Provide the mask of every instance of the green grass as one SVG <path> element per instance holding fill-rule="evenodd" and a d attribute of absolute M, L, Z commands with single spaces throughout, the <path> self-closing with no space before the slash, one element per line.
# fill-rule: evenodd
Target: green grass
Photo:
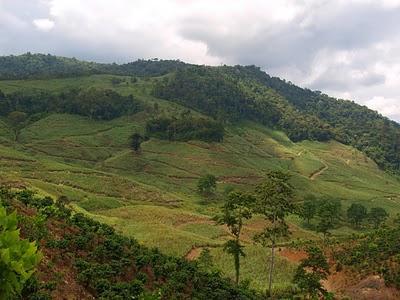
<path fill-rule="evenodd" d="M 270 257 L 270 250 L 258 245 L 249 245 L 243 249 L 247 255 L 241 259 L 241 280 L 250 280 L 253 288 L 265 291 L 268 286 L 268 276 Z M 278 255 L 275 264 L 275 268 L 273 284 L 273 289 L 277 291 L 288 289 L 291 285 L 291 280 L 290 275 L 295 271 L 296 265 L 283 258 Z M 219 247 L 220 248 L 209 248 L 213 259 L 213 263 L 218 268 L 222 270 L 225 275 L 233 279 L 235 278 L 233 263 L 232 257 L 223 251 L 223 249 Z"/>
<path fill-rule="evenodd" d="M 222 227 L 213 225 L 210 219 L 220 204 L 223 191 L 228 186 L 243 190 L 250 189 L 260 182 L 269 170 L 279 170 L 290 171 L 299 201 L 306 194 L 311 193 L 318 197 L 330 195 L 341 199 L 345 208 L 354 202 L 362 203 L 368 207 L 383 206 L 393 215 L 400 211 L 400 179 L 378 169 L 375 163 L 357 150 L 336 142 L 323 143 L 307 141 L 293 144 L 284 134 L 250 122 L 237 123 L 226 127 L 226 136 L 223 143 L 185 142 L 171 142 L 153 139 L 143 143 L 141 154 L 135 154 L 129 147 L 129 136 L 136 131 L 143 132 L 145 121 L 152 115 L 145 111 L 132 116 L 126 116 L 110 121 L 95 121 L 85 117 L 60 114 L 50 115 L 28 126 L 21 131 L 19 143 L 14 142 L 12 133 L 5 122 L 0 119 L 0 183 L 32 187 L 40 193 L 55 197 L 66 195 L 75 202 L 73 207 L 111 225 L 124 234 L 135 237 L 145 245 L 157 247 L 167 253 L 183 256 L 194 246 L 211 246 L 215 262 L 227 275 L 232 276 L 233 269 L 230 260 L 219 247 L 227 238 L 226 230 Z M 130 83 L 113 86 L 110 79 L 115 76 L 97 75 L 81 78 L 23 81 L 0 81 L 0 89 L 6 92 L 27 89 L 37 89 L 57 91 L 67 87 L 88 86 L 109 87 L 126 94 L 132 93 L 150 107 L 157 101 L 163 114 L 177 115 L 184 109 L 178 105 L 149 96 L 152 82 L 141 80 L 134 84 Z M 251 278 L 255 287 L 264 288 L 268 251 L 251 244 L 251 236 L 261 228 L 262 223 L 257 218 L 246 227 L 246 237 L 248 256 L 244 261 L 243 278 Z M 210 172 L 218 177 L 218 195 L 213 199 L 203 199 L 196 191 L 196 184 L 199 177 Z M 276 288 L 287 288 L 294 265 L 280 258 L 278 265 Z M 290 217 L 294 238 L 319 238 L 315 234 L 301 228 L 302 221 L 295 217 Z M 351 229 L 345 227 L 334 230 L 337 235 L 352 233 Z M 329 167 L 312 181 L 309 177 L 325 166 Z"/>

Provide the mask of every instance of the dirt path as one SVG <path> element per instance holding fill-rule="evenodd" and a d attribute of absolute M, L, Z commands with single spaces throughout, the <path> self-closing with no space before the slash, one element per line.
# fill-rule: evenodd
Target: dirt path
<path fill-rule="evenodd" d="M 203 250 L 205 248 L 203 247 L 192 247 L 187 253 L 184 257 L 186 259 L 190 261 L 192 261 L 198 258 Z"/>
<path fill-rule="evenodd" d="M 197 259 L 201 254 L 204 249 L 211 248 L 217 248 L 222 246 L 220 245 L 205 245 L 203 246 L 192 246 L 192 247 L 184 256 L 184 258 L 190 261 Z"/>
<path fill-rule="evenodd" d="M 310 180 L 314 180 L 319 176 L 323 174 L 328 168 L 329 170 L 329 166 L 324 162 L 321 162 L 325 165 L 323 167 L 312 173 L 309 177 Z"/>

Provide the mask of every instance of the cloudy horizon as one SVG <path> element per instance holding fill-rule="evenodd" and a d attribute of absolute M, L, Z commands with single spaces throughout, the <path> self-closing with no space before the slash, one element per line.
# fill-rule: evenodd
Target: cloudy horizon
<path fill-rule="evenodd" d="M 145 1 L 123 0 L 33 0 L 29 1 L 15 0 L 0 0 L 0 55 L 20 54 L 28 52 L 52 54 L 94 61 L 123 63 L 142 58 L 178 59 L 190 63 L 214 65 L 227 64 L 257 65 L 269 74 L 289 80 L 300 86 L 322 91 L 331 96 L 355 101 L 400 122 L 400 96 L 398 92 L 400 79 L 400 0 L 300 0 L 267 1 L 263 0 L 210 1 L 168 0 L 163 1 L 149 0 Z"/>

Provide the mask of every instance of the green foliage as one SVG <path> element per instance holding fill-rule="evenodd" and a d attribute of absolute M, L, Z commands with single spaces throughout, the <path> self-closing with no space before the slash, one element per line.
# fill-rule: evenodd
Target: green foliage
<path fill-rule="evenodd" d="M 37 198 L 34 193 L 27 191 L 16 192 L 16 198 L 23 199 L 27 206 L 36 208 L 38 216 L 45 213 L 48 221 L 53 224 L 61 224 L 61 228 L 67 228 L 60 239 L 59 232 L 49 232 L 49 235 L 44 237 L 45 247 L 51 248 L 53 252 L 71 259 L 78 272 L 77 281 L 98 299 L 129 299 L 133 298 L 146 299 L 204 299 L 208 296 L 212 299 L 258 299 L 258 295 L 254 292 L 245 287 L 237 287 L 228 280 L 221 277 L 220 273 L 214 270 L 205 270 L 194 262 L 189 262 L 183 259 L 162 254 L 156 249 L 151 250 L 140 245 L 136 240 L 116 234 L 113 228 L 89 218 L 80 213 L 69 215 L 64 214 L 65 207 L 60 203 L 55 203 L 47 198 Z M 25 287 L 24 295 L 29 295 L 28 299 L 46 299 L 46 288 L 33 281 Z M 0 214 L 0 221 L 15 224 L 13 220 L 9 221 Z M 24 229 L 24 233 L 31 237 L 31 231 Z M 152 286 L 154 293 L 146 287 L 147 283 Z M 31 216 L 23 216 L 27 219 L 36 218 Z M 51 214 L 46 213 L 51 208 Z M 0 247 L 2 241 L 0 234 Z M 155 298 L 149 296 L 154 294 Z"/>
<path fill-rule="evenodd" d="M 158 83 L 153 93 L 158 97 L 168 99 L 200 111 L 220 121 L 256 120 L 266 125 L 283 129 L 294 142 L 306 139 L 328 140 L 331 136 L 328 126 L 315 117 L 297 112 L 282 98 L 266 89 L 261 85 L 250 82 L 234 73 L 231 68 L 227 67 L 220 68 L 196 66 L 179 70 L 174 76 Z"/>
<path fill-rule="evenodd" d="M 174 141 L 178 141 L 201 140 L 207 142 L 222 142 L 224 134 L 224 127 L 218 122 L 203 118 L 185 117 L 180 119 L 164 117 L 157 117 L 146 122 L 146 133 L 147 135 L 162 139 L 166 139 Z"/>
<path fill-rule="evenodd" d="M 14 213 L 8 215 L 4 207 L 0 206 L 0 299 L 15 299 L 21 292 L 26 282 L 32 275 L 42 256 L 38 253 L 36 245 L 20 238 L 19 230 L 17 228 L 17 215 Z"/>
<path fill-rule="evenodd" d="M 19 133 L 22 128 L 26 125 L 27 118 L 27 114 L 23 112 L 17 111 L 12 111 L 7 115 L 7 119 L 12 128 L 13 128 L 15 137 L 15 141 L 19 140 L 18 139 Z"/>
<path fill-rule="evenodd" d="M 370 221 L 373 222 L 375 229 L 377 229 L 389 216 L 389 215 L 385 209 L 381 207 L 374 207 L 370 209 L 370 211 L 367 216 Z"/>
<path fill-rule="evenodd" d="M 159 76 L 186 66 L 187 65 L 177 60 L 160 60 L 156 59 L 148 60 L 139 60 L 131 63 L 119 65 L 115 64 L 104 64 L 80 61 L 74 58 L 68 58 L 55 56 L 48 54 L 33 54 L 29 53 L 17 56 L 0 56 L 0 80 L 9 79 L 45 78 L 83 76 L 93 74 L 106 74 L 146 76 Z"/>
<path fill-rule="evenodd" d="M 86 116 L 95 119 L 103 119 L 108 120 L 116 118 L 122 115 L 128 115 L 138 112 L 141 108 L 140 102 L 131 96 L 123 96 L 110 89 L 104 89 L 91 88 L 87 89 L 73 89 L 65 90 L 58 94 L 40 91 L 41 92 L 32 91 L 28 92 L 20 91 L 7 95 L 0 97 L 0 115 L 9 115 L 10 122 L 17 127 L 25 120 L 28 114 L 31 119 L 40 118 L 42 114 L 53 112 L 74 114 Z"/>
<path fill-rule="evenodd" d="M 279 171 L 273 171 L 268 174 L 264 183 L 258 185 L 255 190 L 255 199 L 254 212 L 263 216 L 269 223 L 263 230 L 263 231 L 254 237 L 255 241 L 261 243 L 263 246 L 271 248 L 271 257 L 269 275 L 268 293 L 272 298 L 272 288 L 274 267 L 275 249 L 278 239 L 280 239 L 288 237 L 290 233 L 285 218 L 288 214 L 294 212 L 294 192 L 293 188 L 289 182 L 290 175 Z"/>
<path fill-rule="evenodd" d="M 322 285 L 321 281 L 326 279 L 329 274 L 329 266 L 326 258 L 324 254 L 320 248 L 312 246 L 307 249 L 307 258 L 303 259 L 297 269 L 294 277 L 293 282 L 298 285 L 302 292 L 313 299 L 320 299 L 320 297 L 326 297 L 328 294 L 326 290 Z"/>
<path fill-rule="evenodd" d="M 367 215 L 367 208 L 361 204 L 353 203 L 347 210 L 347 216 L 350 221 L 357 227 L 359 227 L 362 221 L 366 219 Z"/>
<path fill-rule="evenodd" d="M 385 279 L 385 283 L 400 288 L 400 265 L 398 248 L 400 250 L 400 226 L 390 228 L 384 227 L 360 236 L 353 236 L 349 241 L 341 243 L 336 255 L 339 262 L 344 265 L 350 266 L 362 275 L 377 274 L 381 275 Z"/>
<path fill-rule="evenodd" d="M 291 83 L 268 75 L 255 66 L 211 67 L 188 65 L 179 61 L 159 60 L 141 60 L 124 65 L 91 63 L 48 55 L 26 53 L 20 56 L 0 56 L 0 79 L 51 78 L 97 74 L 106 74 L 136 76 L 158 76 L 171 73 L 162 80 L 155 80 L 154 96 L 178 102 L 222 121 L 255 120 L 265 125 L 283 130 L 292 141 L 311 140 L 326 141 L 333 138 L 340 142 L 351 145 L 367 154 L 382 168 L 397 172 L 400 168 L 400 125 L 365 107 L 349 101 L 335 99 L 316 91 L 300 88 Z M 1 106 L 3 96 L 0 92 L 0 115 L 4 115 Z"/>
<path fill-rule="evenodd" d="M 145 141 L 149 139 L 148 138 L 147 136 L 142 136 L 142 135 L 138 133 L 135 133 L 131 135 L 130 140 L 131 140 L 130 143 L 133 150 L 137 153 L 139 152 L 141 148 L 141 144 Z"/>
<path fill-rule="evenodd" d="M 310 220 L 316 215 L 317 209 L 317 205 L 318 207 L 317 201 L 315 197 L 310 197 L 306 198 L 300 207 L 298 213 L 300 217 L 304 220 L 306 220 L 308 225 L 310 224 Z"/>
<path fill-rule="evenodd" d="M 210 174 L 207 174 L 207 175 L 200 177 L 198 181 L 197 188 L 198 192 L 201 194 L 206 195 L 210 195 L 214 193 L 216 189 L 216 184 L 217 180 L 215 176 Z"/>
<path fill-rule="evenodd" d="M 339 221 L 341 216 L 341 201 L 337 199 L 330 198 L 326 198 L 319 201 L 318 202 L 317 214 L 319 218 L 319 221 L 317 225 L 317 231 L 323 233 L 324 237 L 328 235 L 330 230 L 334 228 Z"/>
<path fill-rule="evenodd" d="M 235 269 L 236 279 L 236 284 L 239 285 L 240 267 L 240 257 L 245 255 L 243 250 L 244 246 L 241 245 L 240 238 L 244 220 L 249 220 L 252 216 L 252 211 L 251 211 L 254 200 L 252 196 L 238 192 L 233 191 L 228 196 L 226 200 L 222 209 L 222 214 L 215 218 L 219 224 L 227 226 L 230 232 L 234 238 L 226 242 L 224 246 L 224 251 L 225 251 L 233 256 Z"/>

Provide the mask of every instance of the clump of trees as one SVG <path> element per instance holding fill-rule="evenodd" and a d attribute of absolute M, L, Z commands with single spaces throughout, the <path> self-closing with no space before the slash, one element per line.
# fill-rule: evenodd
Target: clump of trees
<path fill-rule="evenodd" d="M 88 88 L 90 89 L 70 89 L 57 93 L 30 91 L 22 91 L 16 92 L 6 95 L 0 92 L 0 115 L 5 116 L 12 114 L 16 112 L 31 117 L 39 114 L 52 113 L 65 113 L 82 115 L 94 119 L 110 120 L 121 116 L 136 113 L 142 109 L 142 104 L 131 95 L 127 96 L 123 96 L 112 90 L 108 89 Z"/>
<path fill-rule="evenodd" d="M 357 229 L 360 229 L 363 224 L 368 220 L 376 230 L 389 216 L 389 215 L 385 209 L 381 207 L 374 207 L 369 210 L 363 205 L 359 203 L 353 203 L 346 209 L 346 217 L 343 216 L 341 201 L 337 199 L 326 197 L 319 199 L 312 195 L 307 195 L 301 205 L 297 209 L 298 215 L 306 222 L 306 226 L 319 232 L 325 236 L 329 235 L 330 231 L 340 224 L 347 222 Z"/>
<path fill-rule="evenodd" d="M 154 118 L 146 122 L 146 135 L 155 137 L 161 139 L 167 139 L 173 141 L 180 141 L 199 140 L 207 142 L 222 142 L 224 135 L 224 128 L 222 124 L 211 119 L 199 118 L 188 116 L 183 118 L 161 117 Z"/>

